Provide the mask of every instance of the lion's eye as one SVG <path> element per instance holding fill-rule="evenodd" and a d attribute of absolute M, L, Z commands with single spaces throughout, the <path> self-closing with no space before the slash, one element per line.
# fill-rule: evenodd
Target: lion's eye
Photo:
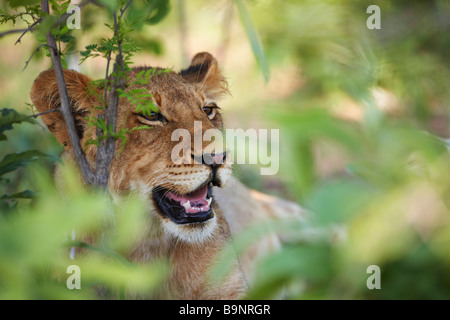
<path fill-rule="evenodd" d="M 203 112 L 204 110 L 205 114 L 209 116 L 210 115 L 213 113 L 213 108 L 211 107 L 203 107 Z"/>
<path fill-rule="evenodd" d="M 147 120 L 152 121 L 157 121 L 159 117 L 159 113 L 155 112 L 151 112 L 150 114 L 142 115 L 141 116 Z"/>
<path fill-rule="evenodd" d="M 141 118 L 140 122 L 144 123 L 142 124 L 147 124 L 147 122 L 160 122 L 165 123 L 165 119 L 163 115 L 162 117 L 162 114 L 158 112 L 153 112 L 144 114 L 139 114 L 137 115 Z M 153 126 L 153 123 L 152 124 Z"/>
<path fill-rule="evenodd" d="M 204 113 L 208 116 L 209 119 L 215 118 L 214 117 L 216 114 L 216 109 L 218 108 L 215 104 L 213 105 L 208 105 L 203 107 L 203 109 Z"/>

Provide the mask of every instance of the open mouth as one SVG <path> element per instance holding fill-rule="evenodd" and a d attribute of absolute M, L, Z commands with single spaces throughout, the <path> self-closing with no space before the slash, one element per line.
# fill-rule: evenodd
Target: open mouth
<path fill-rule="evenodd" d="M 181 195 L 164 188 L 154 188 L 158 191 L 153 191 L 153 195 L 156 205 L 160 212 L 170 218 L 170 220 L 178 224 L 182 224 L 204 222 L 214 217 L 214 215 L 211 209 L 212 197 L 210 184 L 207 184 L 190 193 Z"/>

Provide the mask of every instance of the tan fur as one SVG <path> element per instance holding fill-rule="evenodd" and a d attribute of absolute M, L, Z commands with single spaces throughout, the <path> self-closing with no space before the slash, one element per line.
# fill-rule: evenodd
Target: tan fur
<path fill-rule="evenodd" d="M 217 61 L 208 53 L 199 53 L 193 58 L 190 66 L 186 70 L 153 76 L 149 84 L 143 87 L 151 94 L 161 113 L 167 118 L 167 122 L 148 129 L 129 132 L 128 141 L 123 151 L 115 155 L 110 168 L 109 189 L 112 194 L 126 194 L 136 191 L 149 201 L 148 235 L 137 242 L 135 249 L 129 255 L 130 259 L 138 263 L 145 263 L 161 257 L 169 259 L 171 263 L 171 272 L 164 291 L 159 294 L 159 298 L 196 299 L 235 299 L 244 297 L 248 285 L 246 278 L 251 278 L 249 265 L 261 252 L 278 246 L 278 239 L 271 237 L 262 242 L 239 263 L 237 257 L 233 258 L 233 270 L 221 285 L 211 283 L 207 275 L 221 249 L 230 242 L 233 234 L 241 231 L 256 220 L 273 215 L 278 204 L 276 198 L 261 199 L 261 195 L 247 189 L 231 175 L 230 164 L 222 164 L 218 170 L 219 187 L 213 187 L 214 200 L 212 206 L 215 217 L 205 223 L 178 225 L 158 213 L 151 198 L 153 187 L 160 186 L 184 194 L 195 190 L 210 177 L 210 167 L 200 164 L 174 164 L 171 159 L 171 150 L 179 141 L 171 141 L 172 132 L 177 129 L 186 129 L 194 136 L 194 121 L 201 121 L 203 133 L 206 129 L 222 130 L 222 119 L 219 113 L 210 121 L 201 108 L 228 93 L 226 83 L 218 68 Z M 93 87 L 88 77 L 74 71 L 64 70 L 71 107 L 82 144 L 88 139 L 95 138 L 95 128 L 87 126 L 86 116 L 99 114 L 95 106 L 100 106 L 98 99 L 103 93 L 102 89 Z M 60 105 L 54 70 L 42 72 L 35 81 L 31 91 L 31 99 L 40 113 L 56 108 Z M 70 144 L 61 113 L 55 112 L 41 116 L 44 122 L 60 143 L 66 146 L 64 159 L 73 157 Z M 142 125 L 142 118 L 135 114 L 135 108 L 125 97 L 119 100 L 117 127 L 130 129 Z M 96 148 L 90 145 L 85 152 L 91 166 L 95 166 Z M 127 83 L 131 84 L 136 78 L 137 73 L 147 68 L 139 67 L 127 73 Z M 292 204 L 296 215 L 300 209 Z M 130 85 L 127 90 L 133 89 L 137 85 Z M 118 140 L 116 150 L 121 149 Z"/>

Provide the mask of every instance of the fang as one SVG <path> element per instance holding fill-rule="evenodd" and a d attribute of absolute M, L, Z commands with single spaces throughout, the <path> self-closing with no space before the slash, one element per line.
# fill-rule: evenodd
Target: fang
<path fill-rule="evenodd" d="M 190 209 L 191 208 L 190 201 L 188 201 L 184 203 L 183 206 L 185 209 L 186 210 Z"/>

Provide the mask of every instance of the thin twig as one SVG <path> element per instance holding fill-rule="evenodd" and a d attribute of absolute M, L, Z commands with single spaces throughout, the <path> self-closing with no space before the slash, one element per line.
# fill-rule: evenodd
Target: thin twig
<path fill-rule="evenodd" d="M 24 29 L 13 29 L 2 32 L 0 32 L 0 38 L 9 34 L 19 33 L 28 31 L 28 28 Z"/>
<path fill-rule="evenodd" d="M 124 62 L 121 42 L 121 39 L 119 35 L 118 23 L 116 14 L 113 15 L 114 21 L 114 28 L 115 36 L 117 36 L 117 41 L 119 52 L 119 59 L 118 59 L 121 65 L 122 71 L 125 71 L 125 67 Z"/>
<path fill-rule="evenodd" d="M 106 107 L 107 94 L 108 88 L 108 84 L 109 70 L 111 59 L 111 49 L 108 53 L 106 69 L 105 78 L 104 90 L 103 97 L 103 103 L 105 106 Z"/>
<path fill-rule="evenodd" d="M 43 115 L 50 113 L 57 112 L 61 112 L 61 108 L 57 108 L 49 110 L 36 114 L 30 115 L 31 116 L 29 117 L 36 118 Z"/>
<path fill-rule="evenodd" d="M 40 44 L 35 50 L 34 50 L 29 58 L 26 62 L 24 68 L 21 70 L 23 71 L 27 68 L 28 64 L 34 55 L 35 54 L 39 51 L 41 47 L 46 46 L 48 45 L 45 43 Z"/>
<path fill-rule="evenodd" d="M 15 43 L 16 46 L 16 44 L 21 42 L 21 38 L 29 31 L 33 31 L 32 30 L 36 25 L 42 21 L 42 18 L 40 18 L 38 19 L 25 30 L 17 40 Z"/>
<path fill-rule="evenodd" d="M 133 0 L 129 0 L 125 7 L 124 8 L 120 10 L 120 20 L 123 16 L 123 15 L 128 8 L 130 4 L 131 4 Z"/>

